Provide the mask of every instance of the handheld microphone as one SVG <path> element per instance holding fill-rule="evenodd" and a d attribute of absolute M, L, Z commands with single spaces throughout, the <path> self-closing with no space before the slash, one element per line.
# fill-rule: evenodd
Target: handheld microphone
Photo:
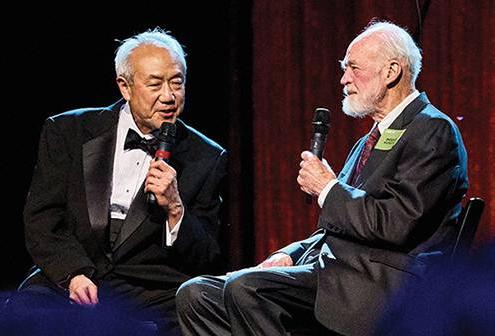
<path fill-rule="evenodd" d="M 154 160 L 162 160 L 167 163 L 169 162 L 171 156 L 171 152 L 175 144 L 176 134 L 176 125 L 173 123 L 163 122 L 159 130 L 157 137 L 158 141 L 158 147 L 155 153 Z M 147 204 L 156 204 L 156 196 L 151 192 L 146 192 Z"/>
<path fill-rule="evenodd" d="M 326 142 L 330 124 L 330 113 L 329 109 L 321 107 L 315 108 L 315 114 L 312 122 L 313 128 L 313 135 L 311 140 L 311 144 L 310 151 L 315 155 L 321 160 L 322 159 Z"/>
<path fill-rule="evenodd" d="M 318 157 L 321 160 L 323 157 L 324 150 L 326 145 L 328 132 L 330 124 L 330 113 L 329 109 L 322 107 L 317 107 L 315 111 L 314 117 L 312 122 L 313 128 L 313 134 L 311 140 L 310 149 L 311 153 Z M 312 200 L 311 195 L 306 195 L 306 203 L 310 204 Z"/>

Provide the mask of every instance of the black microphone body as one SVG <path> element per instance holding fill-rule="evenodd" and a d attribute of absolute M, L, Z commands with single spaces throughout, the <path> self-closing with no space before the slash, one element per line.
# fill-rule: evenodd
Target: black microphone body
<path fill-rule="evenodd" d="M 313 128 L 313 134 L 311 140 L 310 148 L 310 152 L 316 156 L 321 160 L 323 157 L 324 150 L 326 145 L 328 132 L 330 124 L 330 112 L 327 108 L 319 107 L 315 109 L 315 114 L 312 122 Z M 306 197 L 306 203 L 311 204 L 312 198 L 309 194 Z"/>
<path fill-rule="evenodd" d="M 310 149 L 311 153 L 318 157 L 321 160 L 323 156 L 324 148 L 327 140 L 327 136 L 326 134 L 318 133 L 314 133 L 312 138 L 311 141 L 311 147 Z"/>
<path fill-rule="evenodd" d="M 163 122 L 160 128 L 159 132 L 157 136 L 158 140 L 158 147 L 155 153 L 154 160 L 162 160 L 167 163 L 169 163 L 171 156 L 172 151 L 175 144 L 176 130 L 176 125 L 173 123 Z M 146 192 L 146 199 L 148 204 L 152 205 L 156 204 L 156 196 L 151 192 Z"/>
<path fill-rule="evenodd" d="M 321 160 L 323 156 L 324 151 L 327 140 L 327 138 L 330 122 L 329 123 L 330 115 L 330 111 L 325 108 L 320 107 L 315 109 L 315 114 L 314 118 L 312 122 L 313 128 L 313 135 L 311 140 L 311 144 L 310 151 Z"/>

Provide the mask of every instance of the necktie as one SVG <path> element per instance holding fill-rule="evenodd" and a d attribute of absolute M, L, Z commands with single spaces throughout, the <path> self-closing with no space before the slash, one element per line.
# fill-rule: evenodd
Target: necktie
<path fill-rule="evenodd" d="M 137 132 L 132 129 L 129 129 L 126 137 L 124 146 L 124 150 L 129 149 L 140 149 L 154 157 L 158 142 L 156 138 L 148 139 L 141 137 Z"/>
<path fill-rule="evenodd" d="M 377 142 L 380 137 L 380 133 L 378 128 L 377 123 L 369 134 L 365 144 L 360 154 L 359 160 L 356 165 L 352 176 L 350 185 L 355 186 L 360 175 L 364 167 L 370 156 L 371 152 L 375 146 Z"/>

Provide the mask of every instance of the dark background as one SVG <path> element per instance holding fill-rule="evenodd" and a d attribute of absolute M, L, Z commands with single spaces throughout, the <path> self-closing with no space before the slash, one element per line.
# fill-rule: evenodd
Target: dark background
<path fill-rule="evenodd" d="M 118 43 L 114 39 L 121 40 L 147 29 L 159 26 L 170 31 L 183 45 L 187 54 L 188 69 L 186 87 L 186 108 L 182 118 L 192 126 L 202 131 L 223 146 L 228 148 L 228 140 L 231 74 L 235 65 L 230 61 L 233 49 L 229 48 L 232 32 L 236 31 L 239 16 L 231 12 L 238 10 L 229 1 L 221 0 L 208 2 L 194 1 L 175 2 L 165 1 L 140 1 L 136 4 L 106 3 L 104 7 L 115 6 L 114 10 L 103 11 L 98 5 L 85 2 L 71 2 L 64 5 L 49 5 L 44 2 L 32 5 L 18 2 L 11 11 L 3 13 L 16 23 L 3 29 L 2 55 L 3 62 L 3 128 L 10 143 L 4 143 L 0 175 L 3 179 L 2 219 L 0 223 L 0 248 L 1 268 L 0 289 L 12 289 L 23 278 L 31 263 L 24 246 L 22 211 L 37 154 L 39 132 L 46 117 L 74 108 L 106 106 L 121 98 L 116 84 L 113 60 Z"/>
<path fill-rule="evenodd" d="M 2 10 L 2 127 L 3 135 L 1 168 L 2 186 L 2 218 L 0 222 L 0 289 L 12 289 L 19 283 L 32 263 L 24 248 L 22 212 L 36 157 L 40 128 L 46 117 L 74 108 L 109 105 L 120 97 L 115 81 L 113 58 L 118 44 L 114 41 L 157 26 L 170 30 L 186 48 L 188 65 L 185 121 L 202 131 L 229 150 L 229 178 L 226 193 L 224 244 L 229 270 L 257 263 L 275 249 L 305 237 L 314 230 L 318 210 L 315 204 L 308 205 L 296 182 L 300 152 L 309 146 L 313 111 L 318 106 L 326 106 L 332 110 L 332 124 L 325 156 L 336 171 L 340 169 L 352 144 L 370 128 L 371 121 L 350 119 L 339 112 L 342 93 L 338 60 L 342 59 L 348 44 L 373 18 L 390 20 L 410 30 L 423 50 L 423 69 L 418 82 L 418 90 L 427 92 L 431 102 L 451 117 L 461 130 L 469 155 L 470 196 L 481 196 L 488 202 L 476 238 L 476 247 L 495 238 L 495 176 L 492 171 L 495 161 L 495 1 L 398 0 L 271 0 L 161 1 L 118 2 L 74 2 L 57 5 L 17 2 Z"/>

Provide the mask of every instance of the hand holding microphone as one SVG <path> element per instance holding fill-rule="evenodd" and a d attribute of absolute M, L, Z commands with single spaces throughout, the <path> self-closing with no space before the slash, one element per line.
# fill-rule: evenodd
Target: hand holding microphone
<path fill-rule="evenodd" d="M 313 154 L 320 160 L 322 160 L 330 124 L 330 112 L 327 108 L 319 107 L 315 109 L 315 112 L 312 123 L 313 131 L 309 151 Z M 303 162 L 301 162 L 301 169 L 297 180 L 300 185 L 302 190 L 310 194 L 306 196 L 306 201 L 309 205 L 312 200 L 311 193 L 312 195 L 313 184 L 316 184 L 318 176 L 314 176 L 323 173 L 321 167 L 311 167 L 315 165 L 323 164 L 320 162 L 307 162 L 308 159 L 303 152 L 302 159 L 303 157 Z"/>
<path fill-rule="evenodd" d="M 315 109 L 315 114 L 312 122 L 313 128 L 313 135 L 312 135 L 310 151 L 315 155 L 321 160 L 323 156 L 330 124 L 330 112 L 327 108 L 319 107 Z"/>
<path fill-rule="evenodd" d="M 173 123 L 163 122 L 161 126 L 157 136 L 158 142 L 158 147 L 155 153 L 154 161 L 158 161 L 161 160 L 167 163 L 169 163 L 171 156 L 172 150 L 175 144 L 176 134 L 176 125 Z M 151 192 L 146 192 L 147 204 L 156 204 L 156 195 Z"/>

